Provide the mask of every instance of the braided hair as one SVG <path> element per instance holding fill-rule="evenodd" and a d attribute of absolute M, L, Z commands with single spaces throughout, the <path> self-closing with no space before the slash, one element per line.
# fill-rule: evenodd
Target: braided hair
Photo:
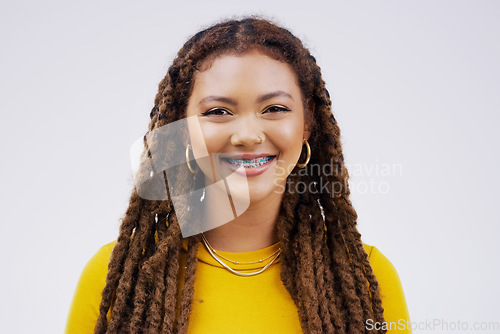
<path fill-rule="evenodd" d="M 297 307 L 303 333 L 369 333 L 364 323 L 369 319 L 379 322 L 384 321 L 379 288 L 356 226 L 357 215 L 349 198 L 348 173 L 345 167 L 340 140 L 340 132 L 337 122 L 332 114 L 330 97 L 315 59 L 301 41 L 289 31 L 267 20 L 256 17 L 249 17 L 239 20 L 226 20 L 199 32 L 190 38 L 180 50 L 159 87 L 150 116 L 149 132 L 167 124 L 186 117 L 187 102 L 192 90 L 194 73 L 221 54 L 239 54 L 254 49 L 290 65 L 297 75 L 302 96 L 312 99 L 313 125 L 309 141 L 312 151 L 309 166 L 330 166 L 334 173 L 325 173 L 324 167 L 315 173 L 301 173 L 295 168 L 288 178 L 277 221 L 277 234 L 282 247 L 281 260 L 281 279 Z M 186 333 L 191 310 L 197 262 L 196 256 L 199 239 L 197 235 L 189 238 L 185 265 L 180 260 L 182 237 L 177 216 L 171 200 L 149 200 L 142 198 L 134 186 L 121 226 L 118 239 L 111 255 L 95 333 Z M 290 185 L 299 182 L 316 185 L 326 182 L 336 187 L 323 188 L 319 191 L 293 191 Z M 178 177 L 193 189 L 203 176 L 190 174 L 186 169 L 180 169 Z"/>

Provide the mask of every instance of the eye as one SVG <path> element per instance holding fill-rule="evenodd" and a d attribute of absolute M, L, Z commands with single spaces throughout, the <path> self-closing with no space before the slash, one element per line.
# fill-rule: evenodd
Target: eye
<path fill-rule="evenodd" d="M 274 113 L 287 112 L 291 111 L 291 110 L 283 106 L 270 106 L 263 112 L 266 113 Z"/>
<path fill-rule="evenodd" d="M 214 108 L 202 113 L 203 116 L 218 116 L 231 115 L 231 113 L 225 109 L 221 108 Z"/>

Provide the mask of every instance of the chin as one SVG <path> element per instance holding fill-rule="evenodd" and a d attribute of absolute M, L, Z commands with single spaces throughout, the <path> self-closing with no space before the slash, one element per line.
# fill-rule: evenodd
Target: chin
<path fill-rule="evenodd" d="M 280 190 L 280 188 L 276 187 L 269 188 L 269 184 L 265 189 L 250 189 L 250 204 L 254 204 L 259 202 L 276 200 L 281 199 L 282 193 Z"/>

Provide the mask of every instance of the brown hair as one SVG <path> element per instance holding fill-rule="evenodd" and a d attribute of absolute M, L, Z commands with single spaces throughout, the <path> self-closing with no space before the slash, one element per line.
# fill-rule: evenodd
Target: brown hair
<path fill-rule="evenodd" d="M 365 320 L 384 321 L 378 285 L 356 226 L 357 215 L 349 199 L 348 173 L 345 167 L 340 140 L 340 130 L 331 111 L 331 100 L 314 57 L 292 33 L 264 19 L 250 17 L 240 20 L 230 20 L 219 23 L 199 32 L 188 40 L 180 50 L 159 87 L 150 116 L 149 131 L 185 117 L 187 102 L 193 86 L 193 74 L 207 62 L 224 53 L 240 53 L 256 48 L 270 56 L 287 63 L 295 70 L 303 96 L 312 100 L 314 124 L 309 141 L 312 151 L 309 166 L 331 166 L 334 173 L 325 173 L 322 168 L 316 173 L 299 173 L 294 169 L 288 179 L 277 222 L 278 237 L 282 245 L 281 266 L 281 279 L 297 306 L 302 329 L 306 333 L 366 333 Z M 141 198 L 134 187 L 109 264 L 95 333 L 183 333 L 187 331 L 192 300 L 197 262 L 196 258 L 199 236 L 189 237 L 185 274 L 181 276 L 180 260 L 182 238 L 174 207 L 170 200 L 148 200 Z M 287 185 L 300 182 L 317 185 L 326 182 L 337 187 L 312 191 L 292 191 Z M 191 176 L 186 168 L 179 170 L 179 177 L 192 187 L 200 180 L 200 175 Z M 184 277 L 183 289 L 179 292 L 177 284 L 180 276 Z"/>

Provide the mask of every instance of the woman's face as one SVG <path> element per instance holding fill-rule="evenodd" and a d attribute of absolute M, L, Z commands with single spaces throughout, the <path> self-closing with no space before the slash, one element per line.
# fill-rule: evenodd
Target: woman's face
<path fill-rule="evenodd" d="M 197 116 L 206 148 L 211 160 L 199 159 L 205 150 L 200 147 L 200 138 L 190 130 L 190 138 L 193 148 L 193 153 L 207 180 L 212 182 L 233 173 L 231 181 L 238 180 L 248 185 L 250 203 L 265 200 L 281 200 L 287 177 L 298 161 L 302 148 L 302 141 L 310 136 L 305 124 L 303 100 L 294 70 L 287 64 L 271 58 L 255 50 L 251 50 L 241 55 L 222 55 L 216 58 L 208 69 L 195 73 L 193 90 L 188 102 L 187 117 Z"/>

